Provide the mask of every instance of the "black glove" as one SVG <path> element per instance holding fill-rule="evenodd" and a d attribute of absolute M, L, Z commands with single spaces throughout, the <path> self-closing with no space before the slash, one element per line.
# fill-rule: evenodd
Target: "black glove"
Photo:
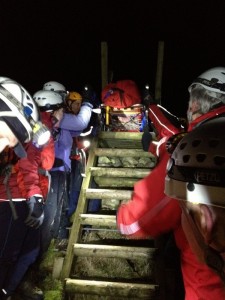
<path fill-rule="evenodd" d="M 148 125 L 145 125 L 143 132 L 141 141 L 142 143 L 142 147 L 144 151 L 148 152 L 150 144 L 151 143 L 153 138 L 152 137 L 151 133 L 149 131 Z"/>
<path fill-rule="evenodd" d="M 41 226 L 42 222 L 43 224 L 44 216 L 43 197 L 41 196 L 33 196 L 26 201 L 26 202 L 28 206 L 29 212 L 25 222 L 26 225 L 36 229 Z"/>

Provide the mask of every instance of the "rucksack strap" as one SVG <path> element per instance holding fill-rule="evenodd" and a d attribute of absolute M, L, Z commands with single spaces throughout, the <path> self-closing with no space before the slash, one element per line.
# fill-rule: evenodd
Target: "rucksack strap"
<path fill-rule="evenodd" d="M 18 216 L 16 211 L 15 206 L 12 200 L 12 197 L 10 189 L 8 183 L 10 177 L 12 172 L 12 169 L 13 165 L 9 164 L 4 168 L 5 177 L 3 182 L 5 186 L 6 190 L 7 198 L 8 196 L 10 206 L 12 211 L 12 215 L 14 220 L 18 219 Z"/>

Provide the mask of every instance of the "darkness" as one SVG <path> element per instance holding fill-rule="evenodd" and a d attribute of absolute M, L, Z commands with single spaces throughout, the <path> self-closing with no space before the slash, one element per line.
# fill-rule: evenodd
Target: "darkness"
<path fill-rule="evenodd" d="M 84 84 L 88 82 L 94 86 L 99 95 L 101 91 L 101 42 L 106 41 L 108 45 L 108 55 L 109 70 L 113 71 L 113 80 L 124 79 L 134 79 L 141 89 L 147 81 L 154 92 L 157 61 L 158 41 L 164 41 L 164 55 L 162 89 L 162 104 L 172 112 L 185 117 L 188 99 L 187 87 L 193 79 L 209 68 L 217 66 L 225 66 L 225 40 L 224 23 L 225 1 L 179 1 L 160 0 L 156 1 L 146 0 L 132 1 L 122 0 L 118 1 L 114 0 L 83 0 L 79 2 L 75 0 L 52 1 L 48 0 L 1 0 L 0 7 L 1 37 L 0 46 L 0 64 L 1 76 L 6 76 L 17 80 L 32 94 L 41 88 L 44 83 L 51 80 L 59 81 L 65 85 L 68 90 L 73 89 L 79 91 Z"/>

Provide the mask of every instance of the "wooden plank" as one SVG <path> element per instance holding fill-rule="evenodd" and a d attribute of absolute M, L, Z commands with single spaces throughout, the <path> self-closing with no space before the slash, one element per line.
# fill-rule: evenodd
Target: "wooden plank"
<path fill-rule="evenodd" d="M 110 227 L 117 228 L 116 220 L 116 216 L 110 215 L 106 215 L 88 214 L 80 214 L 78 218 L 80 223 L 83 225 L 87 225 L 100 226 L 100 227 L 105 226 Z"/>
<path fill-rule="evenodd" d="M 78 201 L 78 205 L 75 214 L 74 213 L 73 225 L 70 232 L 68 244 L 67 251 L 64 261 L 63 268 L 61 274 L 61 279 L 63 279 L 69 277 L 73 260 L 73 244 L 77 242 L 81 234 L 82 230 L 81 226 L 80 225 L 80 221 L 78 217 L 80 213 L 85 211 L 86 210 L 87 202 L 86 200 L 84 191 L 89 187 L 91 175 L 91 172 L 89 171 L 90 167 L 96 164 L 96 155 L 95 157 L 94 152 L 95 151 L 91 150 L 96 148 L 98 144 L 98 139 L 94 138 L 92 142 L 92 147 L 89 152 L 89 156 L 87 164 L 87 169 L 86 176 L 83 180 L 79 197 Z"/>
<path fill-rule="evenodd" d="M 164 51 L 164 41 L 159 41 L 158 44 L 158 50 L 157 67 L 156 77 L 155 86 L 155 99 L 160 105 L 161 103 L 161 96 L 162 78 L 163 69 Z"/>
<path fill-rule="evenodd" d="M 149 174 L 151 172 L 147 169 L 135 168 L 117 168 L 99 167 L 91 167 L 90 169 L 92 173 L 93 176 L 98 176 L 103 177 L 101 176 L 108 177 L 119 177 L 138 178 L 143 178 Z"/>
<path fill-rule="evenodd" d="M 76 293 L 85 294 L 89 294 L 103 296 L 110 296 L 115 298 L 113 299 L 119 299 L 119 297 L 130 297 L 138 299 L 146 299 L 151 300 L 157 290 L 158 286 L 154 284 L 128 283 L 124 282 L 124 283 L 119 282 L 103 281 L 90 280 L 70 279 L 66 279 L 65 284 L 65 288 L 67 293 L 75 294 Z"/>
<path fill-rule="evenodd" d="M 125 178 L 121 177 L 115 178 L 103 177 L 95 176 L 94 179 L 96 183 L 99 187 L 110 187 L 115 188 L 115 187 L 119 188 L 123 187 L 128 188 L 133 188 L 134 184 L 141 179 L 135 178 L 137 179 L 131 178 Z"/>
<path fill-rule="evenodd" d="M 144 151 L 141 149 L 122 149 L 104 148 L 96 148 L 95 151 L 95 155 L 100 156 L 119 157 L 147 157 L 155 159 L 155 157 L 152 153 Z"/>
<path fill-rule="evenodd" d="M 55 279 L 59 279 L 60 277 L 61 272 L 62 270 L 64 259 L 64 257 L 56 257 L 54 260 L 52 275 L 53 278 Z"/>
<path fill-rule="evenodd" d="M 103 140 L 112 139 L 131 140 L 141 140 L 143 133 L 141 132 L 120 132 L 100 131 L 98 137 L 100 139 L 105 139 Z"/>
<path fill-rule="evenodd" d="M 90 189 L 90 188 L 86 190 L 86 197 L 89 199 L 113 199 L 126 200 L 130 200 L 132 196 L 132 190 L 127 190 L 109 189 Z"/>
<path fill-rule="evenodd" d="M 108 49 L 107 42 L 101 42 L 101 69 L 102 85 L 102 89 L 107 85 L 108 81 Z"/>
<path fill-rule="evenodd" d="M 144 258 L 147 259 L 151 258 L 154 253 L 156 250 L 156 248 L 137 247 L 131 246 L 133 247 L 123 246 L 104 245 L 92 244 L 81 244 L 77 243 L 75 244 L 74 245 L 74 255 L 81 257 L 93 257 L 91 256 L 100 257 L 116 258 L 131 259 L 140 259 Z"/>
<path fill-rule="evenodd" d="M 110 148 L 114 149 L 118 148 L 118 149 L 122 148 L 125 149 L 142 149 L 142 146 L 141 141 L 123 140 L 118 140 L 108 139 L 106 140 L 100 140 L 99 146 L 102 148 Z"/>

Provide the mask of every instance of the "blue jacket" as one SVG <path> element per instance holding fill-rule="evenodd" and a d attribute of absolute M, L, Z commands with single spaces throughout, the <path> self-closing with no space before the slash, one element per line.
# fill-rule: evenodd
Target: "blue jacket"
<path fill-rule="evenodd" d="M 55 154 L 56 160 L 54 165 L 51 171 L 58 171 L 58 170 L 62 171 L 67 170 L 65 171 L 70 171 L 71 167 L 71 162 L 70 157 L 71 149 L 73 142 L 73 137 L 79 136 L 82 131 L 88 126 L 91 116 L 92 112 L 92 106 L 90 103 L 84 102 L 81 107 L 79 114 L 75 115 L 68 113 L 64 113 L 62 120 L 60 121 L 58 133 L 55 142 Z"/>

